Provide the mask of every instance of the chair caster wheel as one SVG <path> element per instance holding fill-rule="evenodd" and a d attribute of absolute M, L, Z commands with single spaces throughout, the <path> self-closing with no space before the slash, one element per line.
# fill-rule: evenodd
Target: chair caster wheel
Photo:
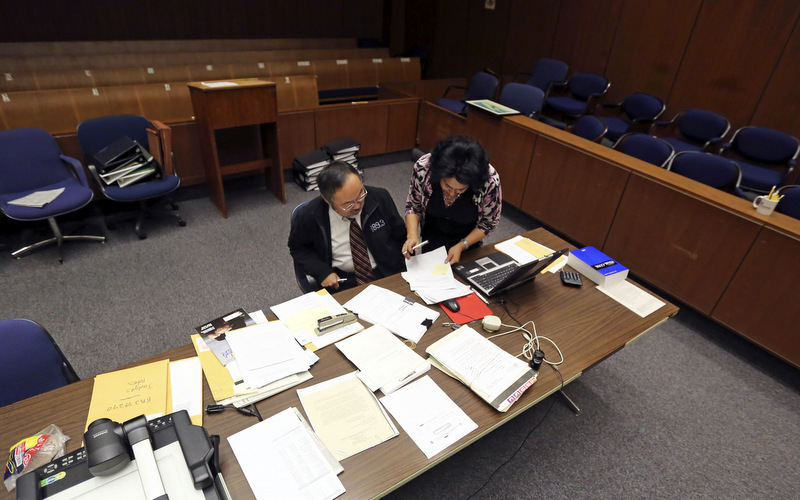
<path fill-rule="evenodd" d="M 116 229 L 116 226 L 113 224 L 106 224 L 107 229 L 112 231 Z"/>
<path fill-rule="evenodd" d="M 173 211 L 177 211 L 179 210 L 179 206 L 174 203 L 170 203 L 171 208 Z"/>
<path fill-rule="evenodd" d="M 184 220 L 180 219 L 178 221 L 178 225 L 182 227 L 184 227 L 186 226 L 186 222 Z"/>
<path fill-rule="evenodd" d="M 147 235 L 145 234 L 139 234 L 138 236 L 140 240 L 143 240 L 147 238 Z"/>

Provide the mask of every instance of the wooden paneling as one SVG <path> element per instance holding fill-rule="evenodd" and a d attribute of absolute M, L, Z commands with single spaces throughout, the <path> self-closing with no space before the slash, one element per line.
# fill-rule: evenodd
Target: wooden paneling
<path fill-rule="evenodd" d="M 632 270 L 638 276 L 673 295 L 705 314 L 710 314 L 751 245 L 760 229 L 758 224 L 681 192 L 670 185 L 647 179 L 633 172 L 621 201 L 604 249 L 605 253 L 613 256 Z M 697 183 L 697 192 L 713 190 Z"/>
<path fill-rule="evenodd" d="M 343 137 L 351 137 L 361 144 L 359 155 L 367 156 L 386 152 L 388 115 L 388 108 L 384 105 L 364 104 L 331 108 L 319 108 L 315 113 L 315 132 L 317 143 L 321 145 Z"/>
<path fill-rule="evenodd" d="M 800 103 L 800 83 L 798 79 L 798 70 L 800 66 L 800 19 L 799 17 L 791 37 L 775 69 L 750 121 L 754 125 L 765 126 L 791 133 L 796 136 L 800 136 L 800 113 L 798 113 L 798 103 Z"/>
<path fill-rule="evenodd" d="M 503 200 L 517 207 L 521 206 L 527 178 L 537 137 L 526 127 L 520 127 L 513 123 L 478 109 L 472 109 L 467 118 L 466 133 L 481 144 L 489 154 L 491 164 L 497 171 L 500 176 L 503 196 Z"/>
<path fill-rule="evenodd" d="M 467 41 L 467 60 L 465 70 L 468 75 L 488 68 L 502 75 L 505 41 L 498 43 L 498 34 L 506 34 L 509 26 L 510 3 L 506 1 L 495 2 L 495 8 L 491 10 L 485 8 L 485 2 L 481 0 L 465 2 L 465 8 L 469 10 L 469 18 L 467 30 L 469 34 Z"/>
<path fill-rule="evenodd" d="M 388 105 L 388 119 L 386 152 L 409 150 L 414 148 L 416 144 L 416 127 L 419 105 L 419 101 L 415 100 L 414 101 Z"/>
<path fill-rule="evenodd" d="M 553 49 L 554 36 L 558 22 L 558 15 L 560 4 L 560 0 L 541 2 L 533 2 L 529 0 L 512 0 L 510 9 L 508 30 L 505 39 L 504 56 L 502 68 L 502 74 L 509 75 L 519 72 L 530 72 L 536 60 L 543 57 L 549 57 Z"/>
<path fill-rule="evenodd" d="M 278 130 L 279 148 L 281 168 L 285 170 L 291 168 L 293 159 L 298 156 L 312 151 L 320 147 L 315 140 L 314 117 L 313 109 L 309 110 L 290 112 L 280 112 L 277 121 Z"/>
<path fill-rule="evenodd" d="M 623 0 L 613 0 L 602 2 L 587 2 L 583 0 L 562 0 L 552 57 L 562 60 L 568 63 L 570 67 L 570 73 L 589 72 L 605 74 L 614 35 L 621 11 Z"/>
<path fill-rule="evenodd" d="M 684 49 L 689 40 L 694 22 L 702 0 L 653 0 L 645 2 L 634 0 L 626 0 L 623 6 L 605 74 L 612 84 L 607 95 L 607 100 L 619 102 L 630 93 L 644 90 L 666 100 L 669 95 L 683 55 Z"/>
<path fill-rule="evenodd" d="M 464 134 L 466 130 L 466 118 L 462 116 L 448 111 L 425 101 L 420 101 L 419 114 L 417 129 L 417 144 L 424 151 L 430 151 L 437 142 L 450 136 Z"/>
<path fill-rule="evenodd" d="M 540 135 L 536 142 L 536 146 L 521 205 L 523 210 L 549 226 L 569 236 L 583 245 L 590 245 L 601 248 L 610 228 L 629 175 L 627 170 L 601 158 L 590 155 L 579 146 L 555 140 L 551 137 Z M 581 141 L 587 147 L 603 147 L 572 135 L 564 138 Z M 555 130 L 565 136 L 570 134 Z"/>
<path fill-rule="evenodd" d="M 797 366 L 800 366 L 800 312 L 797 299 L 797 287 L 800 282 L 800 268 L 795 264 L 800 253 L 800 240 L 768 228 L 763 228 L 719 303 L 712 313 L 713 318 Z"/>
<path fill-rule="evenodd" d="M 705 1 L 701 9 L 672 93 L 668 98 L 673 109 L 700 107 L 720 113 L 727 117 L 735 128 L 748 124 L 758 101 L 800 15 L 800 3 L 795 0 L 776 0 L 768 2 L 728 0 Z"/>

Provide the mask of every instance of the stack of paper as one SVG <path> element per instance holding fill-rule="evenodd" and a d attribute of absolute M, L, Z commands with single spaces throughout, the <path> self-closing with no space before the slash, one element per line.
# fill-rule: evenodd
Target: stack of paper
<path fill-rule="evenodd" d="M 431 364 L 450 376 L 462 382 L 498 411 L 506 411 L 536 380 L 536 375 L 525 362 L 503 350 L 468 326 L 464 326 L 439 340 L 426 349 Z"/>
<path fill-rule="evenodd" d="M 445 263 L 447 256 L 446 248 L 442 246 L 430 252 L 417 254 L 406 261 L 407 272 L 402 273 L 403 278 L 409 283 L 411 290 L 416 292 L 427 304 L 439 303 L 445 300 L 460 297 L 471 293 L 470 287 L 456 280 L 450 266 Z"/>
<path fill-rule="evenodd" d="M 254 494 L 257 499 L 278 498 L 296 498 L 325 500 L 335 498 L 346 491 L 337 475 L 343 471 L 342 467 L 311 429 L 296 408 L 292 407 L 227 438 Z"/>
<path fill-rule="evenodd" d="M 8 202 L 10 204 L 20 206 L 40 208 L 55 200 L 65 189 L 64 187 L 55 189 L 42 191 L 36 191 L 30 194 Z"/>
<path fill-rule="evenodd" d="M 292 331 L 297 341 L 302 345 L 313 351 L 336 342 L 363 329 L 362 325 L 357 322 L 319 334 L 314 330 L 317 328 L 319 319 L 346 313 L 345 309 L 324 289 L 317 292 L 310 292 L 294 299 L 271 307 L 272 312 Z"/>
<path fill-rule="evenodd" d="M 554 251 L 547 247 L 522 236 L 515 236 L 515 237 L 495 245 L 495 249 L 503 252 L 515 260 L 519 265 L 523 265 L 553 253 Z M 560 270 L 566 265 L 568 257 L 563 255 L 545 268 L 542 272 L 548 271 L 554 273 Z"/>
<path fill-rule="evenodd" d="M 352 362 L 360 369 L 358 376 L 367 387 L 374 392 L 379 389 L 386 395 L 405 385 L 429 370 L 430 364 L 385 328 L 379 325 L 375 325 L 336 344 L 337 348 Z"/>
<path fill-rule="evenodd" d="M 343 306 L 357 314 L 360 318 L 373 324 L 382 325 L 390 331 L 413 342 L 418 342 L 427 330 L 441 314 L 408 298 L 386 289 L 370 284 Z"/>

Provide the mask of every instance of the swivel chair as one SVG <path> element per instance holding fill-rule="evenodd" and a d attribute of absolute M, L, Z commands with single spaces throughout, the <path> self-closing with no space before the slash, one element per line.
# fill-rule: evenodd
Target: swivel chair
<path fill-rule="evenodd" d="M 72 366 L 47 330 L 35 322 L 25 319 L 0 319 L 0 341 L 4 347 L 0 351 L 0 372 L 4 381 L 3 388 L 0 392 L 0 407 L 67 385 L 80 379 Z"/>
<path fill-rule="evenodd" d="M 641 133 L 630 133 L 622 136 L 616 143 L 613 148 L 621 152 L 660 167 L 664 167 L 673 155 L 674 151 L 671 145 L 660 139 Z"/>
<path fill-rule="evenodd" d="M 466 114 L 467 106 L 466 101 L 471 100 L 491 99 L 494 98 L 499 82 L 497 77 L 487 72 L 483 71 L 474 74 L 470 79 L 467 86 L 450 85 L 445 91 L 442 97 L 436 100 L 436 105 L 444 108 L 454 113 L 462 114 Z M 452 89 L 463 89 L 465 92 L 463 99 L 455 99 L 446 97 Z"/>
<path fill-rule="evenodd" d="M 606 124 L 598 118 L 592 115 L 584 115 L 579 118 L 573 124 L 566 128 L 566 130 L 578 136 L 593 142 L 600 143 L 605 135 L 607 130 Z"/>
<path fill-rule="evenodd" d="M 668 122 L 655 122 L 651 124 L 649 134 L 662 139 L 671 144 L 677 153 L 685 151 L 706 151 L 713 152 L 712 149 L 716 149 L 730 130 L 730 123 L 724 116 L 708 111 L 700 109 L 688 109 L 680 112 Z"/>
<path fill-rule="evenodd" d="M 563 117 L 568 120 L 573 121 L 591 109 L 595 100 L 603 96 L 611 85 L 603 76 L 591 73 L 577 73 L 569 78 L 564 86 L 553 84 L 545 97 L 544 113 L 549 116 L 555 114 L 555 118 Z"/>
<path fill-rule="evenodd" d="M 800 220 L 800 185 L 788 185 L 781 188 L 777 193 L 782 197 L 776 206 L 774 210 L 778 212 Z"/>
<path fill-rule="evenodd" d="M 568 71 L 568 64 L 560 60 L 545 58 L 539 58 L 530 73 L 522 72 L 515 73 L 515 82 L 518 75 L 526 75 L 529 77 L 526 83 L 540 89 L 544 92 L 547 92 L 550 86 L 554 84 L 563 84 L 566 78 Z"/>
<path fill-rule="evenodd" d="M 498 100 L 500 104 L 519 111 L 522 115 L 533 118 L 537 118 L 541 110 L 545 93 L 540 89 L 530 85 L 512 82 L 505 85 L 501 91 Z"/>
<path fill-rule="evenodd" d="M 735 132 L 730 142 L 723 145 L 718 153 L 724 156 L 734 158 L 742 169 L 741 187 L 746 190 L 758 193 L 768 193 L 773 186 L 782 186 L 794 168 L 800 148 L 800 142 L 797 138 L 780 131 L 765 127 L 747 126 L 739 129 Z"/>
<path fill-rule="evenodd" d="M 320 287 L 312 276 L 306 274 L 299 264 L 293 262 L 295 276 L 299 287 L 304 294 L 307 293 L 319 290 Z M 293 210 L 291 216 L 291 227 L 294 227 L 297 212 L 310 202 L 308 200 L 297 205 Z"/>
<path fill-rule="evenodd" d="M 706 152 L 686 151 L 675 155 L 666 168 L 671 171 L 710 186 L 741 197 L 742 193 L 738 190 L 742 175 L 740 167 L 736 162 L 726 158 Z"/>
<path fill-rule="evenodd" d="M 93 197 L 84 169 L 78 160 L 63 155 L 53 136 L 45 130 L 36 128 L 26 128 L 0 131 L 0 211 L 11 219 L 22 221 L 32 221 L 47 220 L 54 237 L 23 247 L 13 252 L 12 256 L 19 258 L 41 247 L 52 244 L 57 244 L 59 262 L 63 263 L 62 241 L 84 241 L 105 242 L 105 236 L 83 235 L 64 235 L 56 221 L 56 217 L 76 211 L 89 204 Z M 16 204 L 20 198 L 39 192 L 64 189 L 57 197 L 43 206 L 27 206 Z"/>
<path fill-rule="evenodd" d="M 650 124 L 662 114 L 666 106 L 659 98 L 647 93 L 637 92 L 629 95 L 622 101 L 616 104 L 608 103 L 600 104 L 591 112 L 607 125 L 607 130 L 605 137 L 614 143 L 623 135 L 629 132 L 646 132 L 650 128 Z"/>
<path fill-rule="evenodd" d="M 149 150 L 148 128 L 151 124 L 146 118 L 136 115 L 110 115 L 87 120 L 78 125 L 77 134 L 86 163 L 96 182 L 106 197 L 113 201 L 124 203 L 138 203 L 140 209 L 133 214 L 120 213 L 106 218 L 106 222 L 111 228 L 113 221 L 123 218 L 136 218 L 135 232 L 141 240 L 148 236 L 143 230 L 144 220 L 156 214 L 175 218 L 180 226 L 185 226 L 185 222 L 178 211 L 178 207 L 166 196 L 179 186 L 180 180 L 172 170 L 172 159 L 168 144 L 160 144 L 163 165 L 165 172 L 163 177 L 148 180 L 122 187 L 113 184 L 109 185 L 101 179 L 93 159 L 95 154 L 121 137 L 126 136 L 136 141 L 143 147 Z M 160 204 L 168 204 L 172 210 L 158 209 L 160 197 Z M 159 122 L 153 122 L 162 129 L 169 129 Z M 150 151 L 157 159 L 159 151 Z"/>

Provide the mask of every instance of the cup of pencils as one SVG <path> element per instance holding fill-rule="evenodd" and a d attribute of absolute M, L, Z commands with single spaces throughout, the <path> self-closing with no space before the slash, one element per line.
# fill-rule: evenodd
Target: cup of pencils
<path fill-rule="evenodd" d="M 782 198 L 775 189 L 774 185 L 769 194 L 758 196 L 753 200 L 753 205 L 759 214 L 766 215 L 771 215 L 781 198 Z"/>

